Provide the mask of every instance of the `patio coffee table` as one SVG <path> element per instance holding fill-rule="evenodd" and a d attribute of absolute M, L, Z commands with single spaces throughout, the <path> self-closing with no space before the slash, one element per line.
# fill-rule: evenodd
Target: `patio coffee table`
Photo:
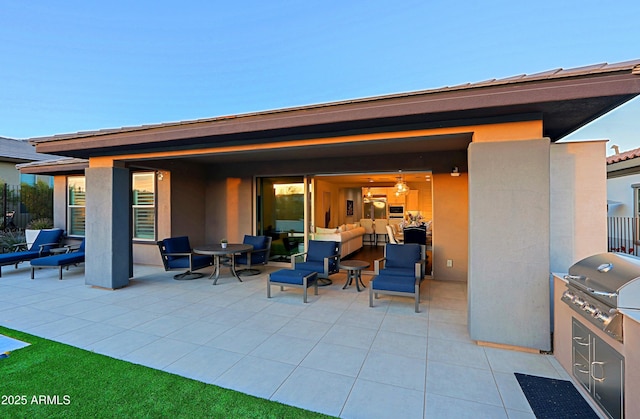
<path fill-rule="evenodd" d="M 233 275 L 238 281 L 242 282 L 238 274 L 235 269 L 235 254 L 247 252 L 253 250 L 253 246 L 246 244 L 234 244 L 228 243 L 225 249 L 219 244 L 201 246 L 193 248 L 193 252 L 197 254 L 210 255 L 214 257 L 214 270 L 208 279 L 214 278 L 213 285 L 216 285 L 220 274 L 221 257 L 226 256 L 230 256 L 230 270 Z"/>
<path fill-rule="evenodd" d="M 363 288 L 367 287 L 362 283 L 361 274 L 362 270 L 363 270 L 370 266 L 369 262 L 358 260 L 341 260 L 339 266 L 340 269 L 345 269 L 347 272 L 347 279 L 342 289 L 345 289 L 355 280 L 357 291 L 361 292 L 360 286 L 361 284 Z"/>

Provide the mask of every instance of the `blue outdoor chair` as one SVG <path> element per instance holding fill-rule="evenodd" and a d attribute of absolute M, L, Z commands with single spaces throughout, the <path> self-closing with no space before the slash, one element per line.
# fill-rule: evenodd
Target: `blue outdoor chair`
<path fill-rule="evenodd" d="M 204 276 L 200 273 L 192 272 L 212 265 L 213 261 L 212 257 L 207 255 L 197 255 L 193 253 L 187 236 L 179 236 L 181 237 L 167 238 L 157 242 L 160 252 L 165 270 L 167 271 L 179 269 L 187 269 L 184 273 L 174 275 L 174 279 L 179 280 L 195 279 Z"/>
<path fill-rule="evenodd" d="M 385 247 L 385 258 L 374 260 L 375 277 L 371 280 L 369 290 L 369 306 L 373 308 L 373 298 L 378 298 L 378 294 L 383 294 L 414 297 L 415 303 L 415 312 L 419 313 L 420 289 L 420 284 L 424 277 L 423 273 L 424 271 L 425 260 L 423 256 L 424 251 L 422 246 L 417 244 L 387 244 Z M 384 266 L 380 267 L 382 261 Z"/>
<path fill-rule="evenodd" d="M 340 242 L 330 241 L 309 240 L 307 251 L 302 253 L 295 254 L 291 256 L 292 269 L 297 270 L 310 271 L 317 272 L 319 278 L 325 279 L 320 285 L 324 286 L 329 285 L 333 282 L 328 279 L 329 276 L 339 271 L 340 251 Z M 296 262 L 298 256 L 306 257 L 303 262 Z"/>
<path fill-rule="evenodd" d="M 50 249 L 59 247 L 63 233 L 63 229 L 48 229 L 46 230 L 41 230 L 32 245 L 30 249 L 26 250 L 9 253 L 0 254 L 0 278 L 1 276 L 1 266 L 13 265 L 17 268 L 19 263 L 32 260 L 41 257 L 50 255 Z"/>
<path fill-rule="evenodd" d="M 63 267 L 69 268 L 72 265 L 76 265 L 85 261 L 85 242 L 84 238 L 76 250 L 76 248 L 72 246 L 67 246 L 67 252 L 62 254 L 47 256 L 31 260 L 31 279 L 34 280 L 35 270 L 36 268 L 51 267 L 59 267 L 59 279 L 62 280 L 62 273 Z"/>
<path fill-rule="evenodd" d="M 235 257 L 236 264 L 241 265 L 246 265 L 248 268 L 237 271 L 239 274 L 256 275 L 260 273 L 260 270 L 251 267 L 253 266 L 260 265 L 266 265 L 269 260 L 271 248 L 272 237 L 268 236 L 258 236 L 244 235 L 243 244 L 249 244 L 253 246 L 253 251 L 243 253 Z"/>

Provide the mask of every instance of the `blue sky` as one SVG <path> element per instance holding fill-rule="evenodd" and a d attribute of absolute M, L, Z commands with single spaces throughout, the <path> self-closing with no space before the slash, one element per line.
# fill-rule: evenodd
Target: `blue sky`
<path fill-rule="evenodd" d="M 332 1 L 144 1 L 51 1 L 0 1 L 0 137 L 25 138 L 88 130 L 203 118 L 455 85 L 559 68 L 569 68 L 605 62 L 612 63 L 640 58 L 637 24 L 640 19 L 640 1 L 485 1 Z M 573 134 L 570 139 L 609 139 L 623 150 L 640 147 L 640 98 Z"/>

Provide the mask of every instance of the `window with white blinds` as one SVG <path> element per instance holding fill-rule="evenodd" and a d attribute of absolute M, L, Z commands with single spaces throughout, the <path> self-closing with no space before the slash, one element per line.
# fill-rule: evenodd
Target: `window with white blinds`
<path fill-rule="evenodd" d="M 78 176 L 76 177 L 67 177 L 67 189 L 68 193 L 67 198 L 67 234 L 70 236 L 85 236 L 85 215 L 86 197 L 85 176 Z"/>
<path fill-rule="evenodd" d="M 156 240 L 155 215 L 156 211 L 155 176 L 155 172 L 141 172 L 132 174 L 133 200 L 133 238 L 139 240 Z"/>

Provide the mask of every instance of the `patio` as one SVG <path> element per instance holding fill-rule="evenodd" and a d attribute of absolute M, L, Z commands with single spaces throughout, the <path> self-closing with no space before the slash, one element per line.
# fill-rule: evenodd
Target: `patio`
<path fill-rule="evenodd" d="M 333 275 L 333 285 L 320 288 L 318 297 L 310 293 L 308 305 L 302 303 L 301 290 L 272 288 L 272 299 L 266 299 L 266 274 L 243 278 L 243 284 L 228 275 L 225 268 L 216 287 L 206 277 L 190 281 L 174 281 L 174 272 L 165 272 L 159 267 L 137 266 L 130 286 L 113 292 L 84 285 L 84 269 L 71 268 L 60 282 L 54 269 L 36 270 L 36 280 L 29 280 L 29 266 L 22 264 L 18 270 L 7 269 L 0 281 L 0 325 L 120 359 L 287 404 L 346 418 L 402 417 L 406 418 L 441 417 L 534 418 L 533 414 L 514 376 L 514 372 L 569 379 L 553 357 L 478 346 L 471 341 L 467 332 L 466 284 L 424 280 L 419 314 L 414 313 L 411 299 L 384 297 L 375 301 L 375 308 L 368 308 L 368 290 L 358 293 L 353 286 L 343 291 L 345 273 Z M 371 276 L 363 274 L 365 286 Z"/>

